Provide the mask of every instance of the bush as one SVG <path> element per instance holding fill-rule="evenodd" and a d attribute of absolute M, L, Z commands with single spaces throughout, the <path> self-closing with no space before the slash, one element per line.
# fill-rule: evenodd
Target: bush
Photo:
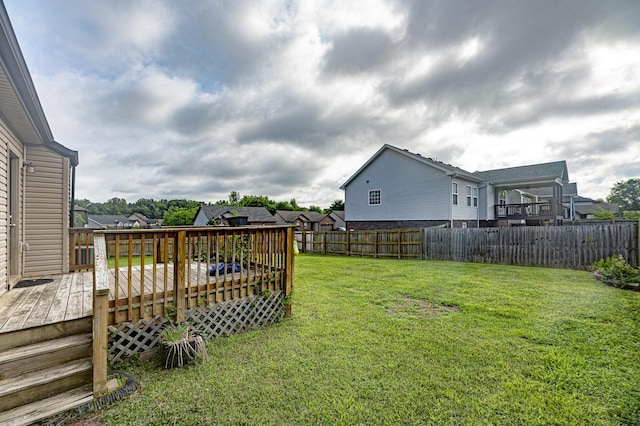
<path fill-rule="evenodd" d="M 593 263 L 592 268 L 601 275 L 606 278 L 621 281 L 627 283 L 636 282 L 640 282 L 640 269 L 634 267 L 627 263 L 623 256 L 618 254 L 610 257 L 605 260 L 603 259 Z"/>

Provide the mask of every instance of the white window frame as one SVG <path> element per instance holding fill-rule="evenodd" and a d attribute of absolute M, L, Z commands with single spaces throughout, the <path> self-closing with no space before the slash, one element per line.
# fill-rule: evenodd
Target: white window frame
<path fill-rule="evenodd" d="M 458 204 L 458 183 L 456 182 L 452 182 L 452 204 L 457 206 Z"/>
<path fill-rule="evenodd" d="M 473 207 L 478 207 L 478 196 L 479 192 L 478 187 L 473 187 L 472 192 L 473 190 Z"/>
<path fill-rule="evenodd" d="M 466 188 L 466 203 L 467 207 L 471 207 L 472 205 L 472 187 L 469 185 L 467 185 Z"/>
<path fill-rule="evenodd" d="M 377 205 L 381 205 L 381 200 L 382 202 L 381 195 L 381 189 L 374 189 L 368 191 L 368 205 L 370 206 Z"/>

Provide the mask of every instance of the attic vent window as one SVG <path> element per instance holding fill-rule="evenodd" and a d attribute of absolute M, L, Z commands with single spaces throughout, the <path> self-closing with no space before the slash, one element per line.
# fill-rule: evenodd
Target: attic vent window
<path fill-rule="evenodd" d="M 369 198 L 369 205 L 380 205 L 381 203 L 381 192 L 380 188 L 375 190 L 369 190 L 368 194 Z"/>

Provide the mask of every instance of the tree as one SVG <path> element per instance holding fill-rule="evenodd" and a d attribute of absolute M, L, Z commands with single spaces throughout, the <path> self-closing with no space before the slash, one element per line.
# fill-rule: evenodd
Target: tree
<path fill-rule="evenodd" d="M 193 225 L 198 208 L 187 208 L 172 206 L 165 214 L 162 222 L 162 226 L 174 226 Z"/>
<path fill-rule="evenodd" d="M 617 204 L 620 206 L 620 210 L 625 211 L 636 211 L 640 210 L 640 179 L 629 179 L 626 181 L 622 181 L 615 183 L 607 199 L 607 202 Z"/>
<path fill-rule="evenodd" d="M 624 211 L 623 214 L 624 219 L 631 220 L 640 220 L 640 211 Z"/>
<path fill-rule="evenodd" d="M 603 220 L 612 220 L 616 218 L 615 212 L 601 208 L 600 208 L 593 211 L 593 215 L 594 219 Z"/>
<path fill-rule="evenodd" d="M 329 210 L 338 211 L 343 211 L 344 209 L 344 201 L 340 199 L 337 199 L 333 201 L 329 208 Z"/>
<path fill-rule="evenodd" d="M 310 211 L 315 211 L 319 213 L 322 213 L 322 211 L 321 207 L 314 205 L 310 205 L 308 209 Z"/>

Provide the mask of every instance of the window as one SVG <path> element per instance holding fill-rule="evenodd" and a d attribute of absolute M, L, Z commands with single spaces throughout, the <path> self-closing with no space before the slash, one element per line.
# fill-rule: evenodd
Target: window
<path fill-rule="evenodd" d="M 381 203 L 381 192 L 380 188 L 375 190 L 369 190 L 369 205 L 380 205 Z"/>
<path fill-rule="evenodd" d="M 452 188 L 452 204 L 454 205 L 458 205 L 458 184 L 454 182 L 453 181 Z"/>
<path fill-rule="evenodd" d="M 467 186 L 466 189 L 467 197 L 466 195 L 467 206 L 469 206 L 469 208 L 472 204 L 472 188 L 471 186 Z"/>
<path fill-rule="evenodd" d="M 474 207 L 478 207 L 478 189 L 479 188 L 475 187 L 473 189 L 473 205 Z"/>

